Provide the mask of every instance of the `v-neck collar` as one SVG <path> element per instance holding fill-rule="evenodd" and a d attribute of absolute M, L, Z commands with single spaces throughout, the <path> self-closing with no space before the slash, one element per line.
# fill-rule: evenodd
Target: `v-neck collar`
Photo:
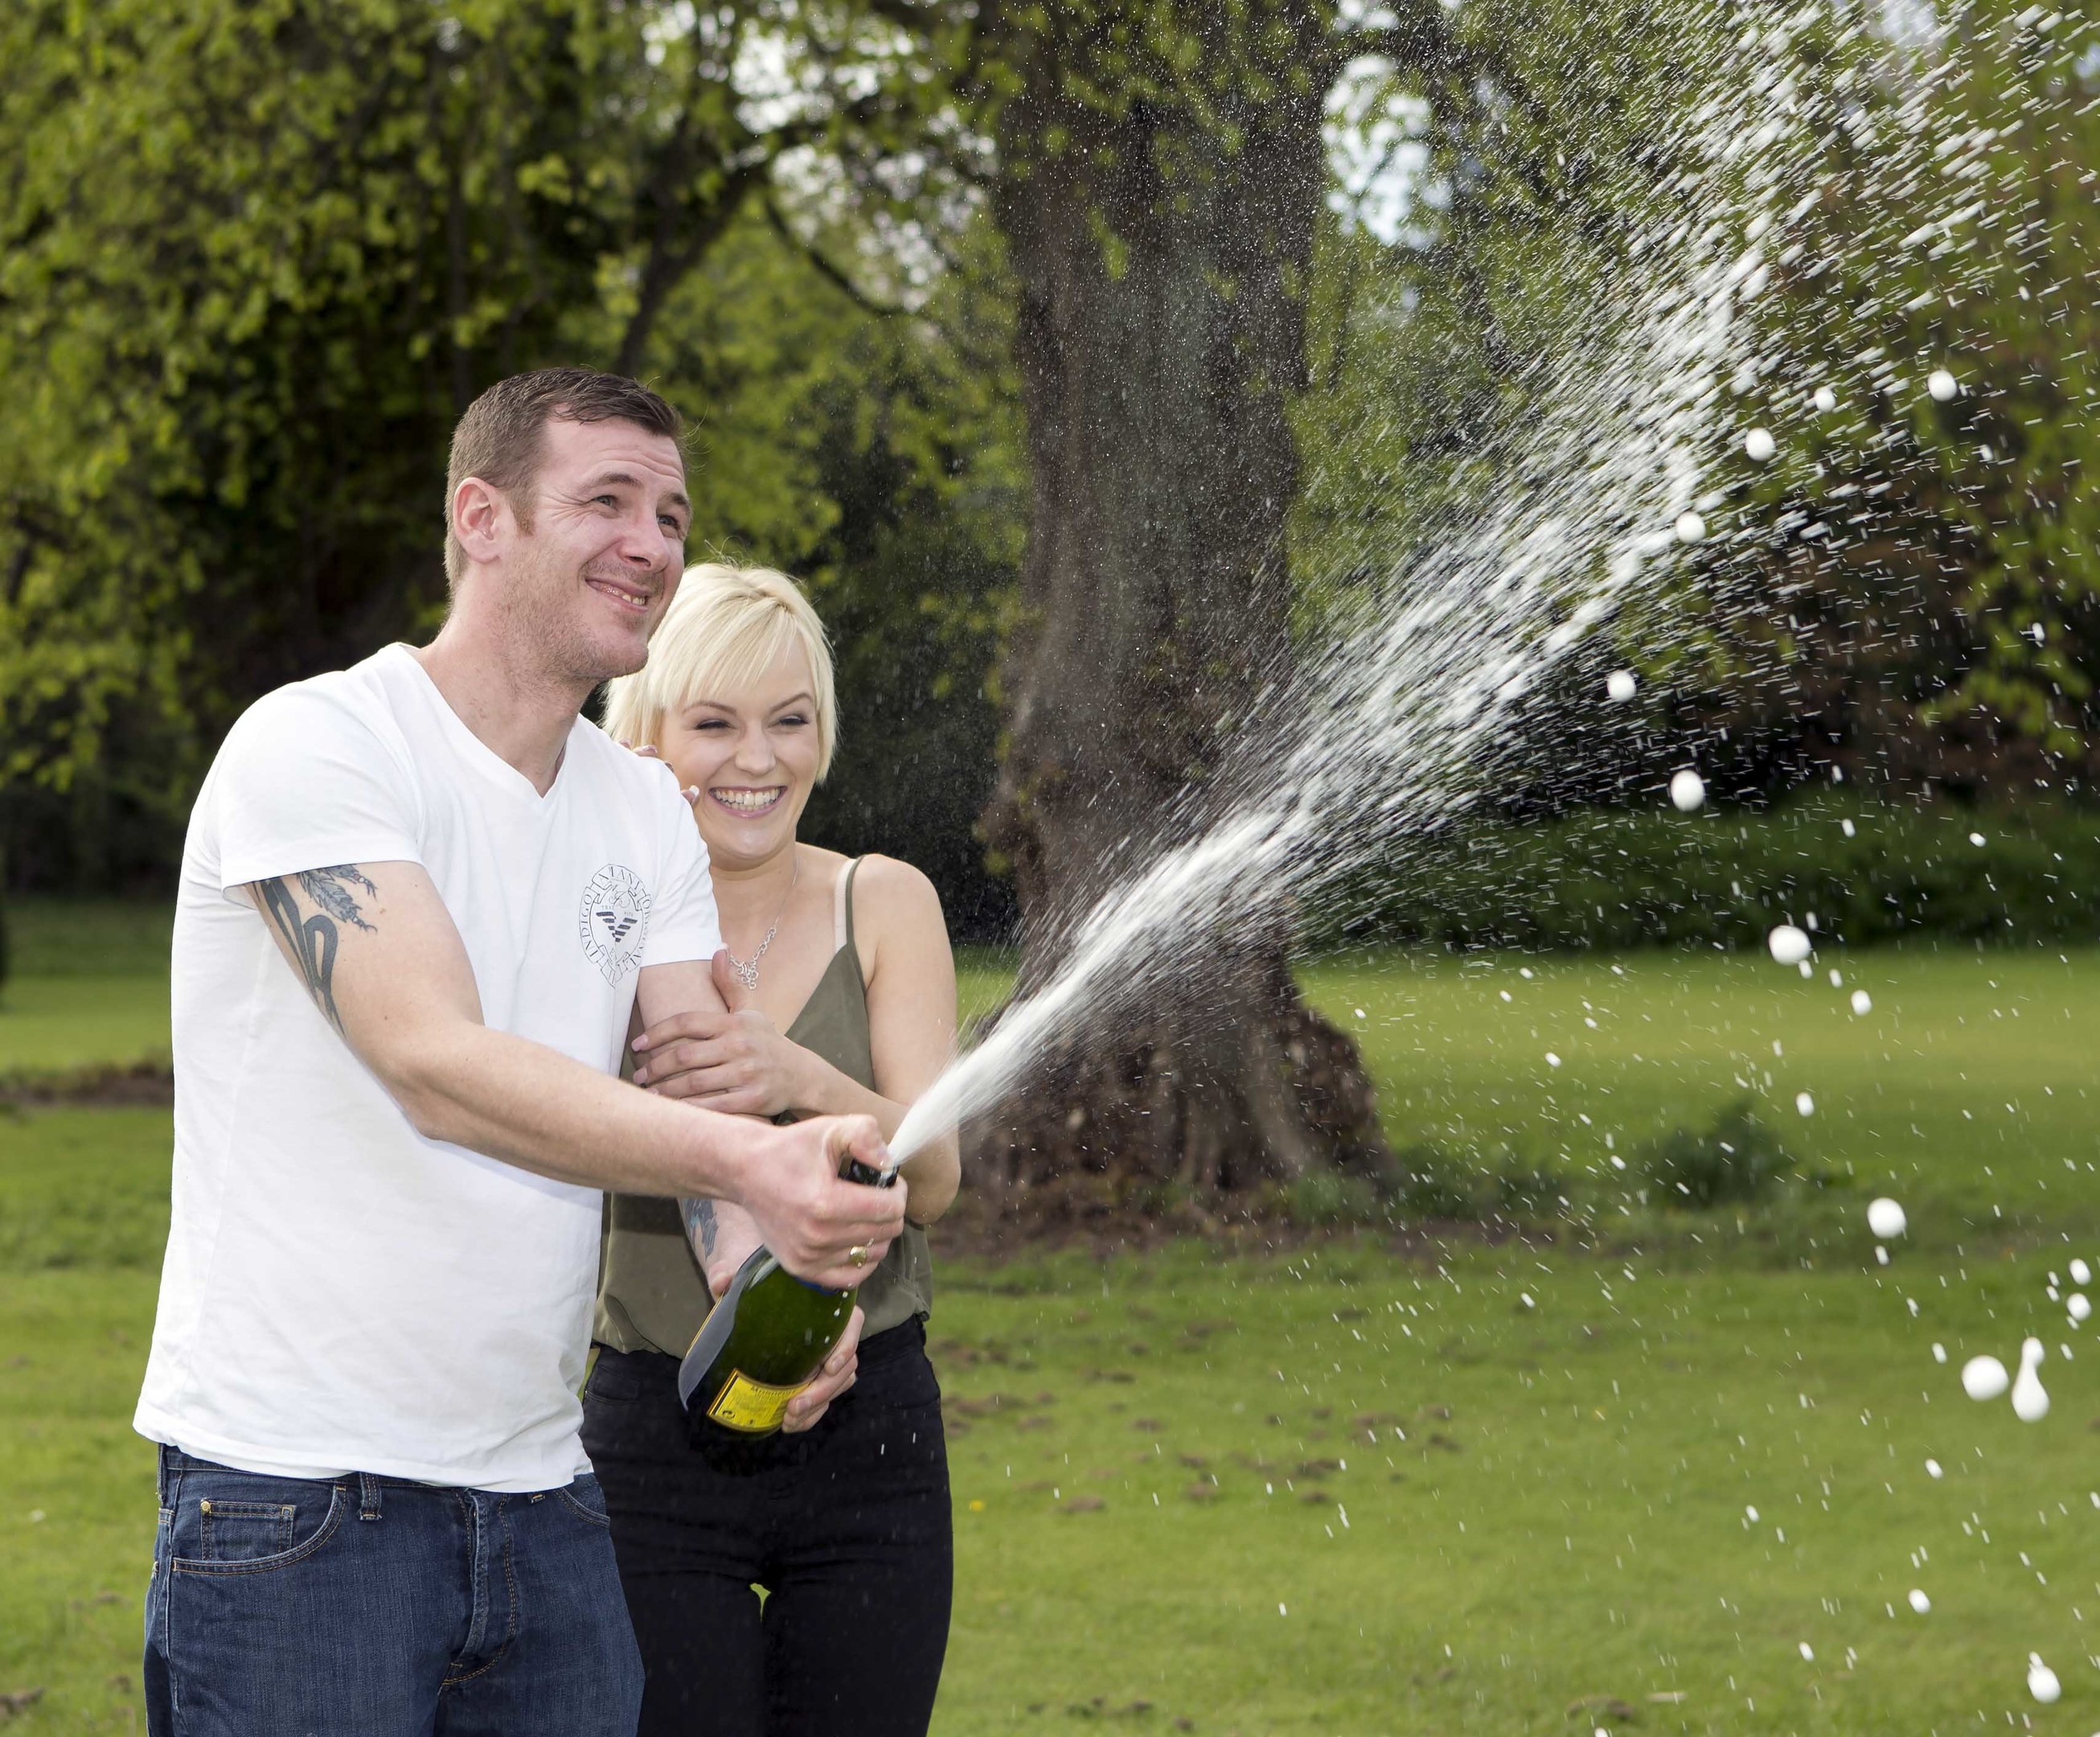
<path fill-rule="evenodd" d="M 397 654 L 425 692 L 439 719 L 439 725 L 463 758 L 485 780 L 512 798 L 528 803 L 535 812 L 551 812 L 555 798 L 563 791 L 569 753 L 580 717 L 572 723 L 562 745 L 554 776 L 544 795 L 530 779 L 488 745 L 466 724 L 409 646 L 398 642 L 387 651 Z"/>

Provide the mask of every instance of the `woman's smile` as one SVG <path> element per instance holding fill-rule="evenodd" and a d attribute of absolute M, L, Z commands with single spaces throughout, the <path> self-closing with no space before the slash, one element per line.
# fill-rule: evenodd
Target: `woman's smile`
<path fill-rule="evenodd" d="M 731 786 L 711 788 L 708 793 L 713 800 L 739 818 L 757 817 L 770 813 L 787 793 L 787 786 L 777 785 L 761 787 Z"/>

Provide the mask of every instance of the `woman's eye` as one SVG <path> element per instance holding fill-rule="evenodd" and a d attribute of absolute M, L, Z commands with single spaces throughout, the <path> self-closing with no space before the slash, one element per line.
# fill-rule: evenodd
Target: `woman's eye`
<path fill-rule="evenodd" d="M 776 720 L 777 726 L 785 727 L 799 727 L 806 723 L 807 720 L 802 714 L 791 714 L 783 716 Z"/>

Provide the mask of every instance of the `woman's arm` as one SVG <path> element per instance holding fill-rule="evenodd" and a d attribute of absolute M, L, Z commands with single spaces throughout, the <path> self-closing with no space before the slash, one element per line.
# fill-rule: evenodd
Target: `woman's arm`
<path fill-rule="evenodd" d="M 748 1006 L 722 954 L 715 960 L 715 979 L 730 1011 L 712 1016 L 691 1013 L 652 1028 L 639 1040 L 636 1081 L 664 1096 L 689 1097 L 724 1112 L 758 1115 L 858 1113 L 873 1117 L 886 1138 L 895 1132 L 909 1107 L 954 1057 L 956 1025 L 954 966 L 938 893 L 920 871 L 891 858 L 868 857 L 853 885 L 855 927 L 867 989 L 876 1089 L 863 1086 L 814 1053 L 787 1040 L 765 1014 Z M 951 1204 L 960 1182 L 958 1144 L 952 1129 L 904 1165 L 913 1222 L 929 1224 Z"/>
<path fill-rule="evenodd" d="M 893 858 L 866 857 L 854 886 L 857 931 L 865 931 L 874 946 L 862 949 L 876 1092 L 870 1093 L 839 1076 L 889 1138 L 907 1111 L 955 1058 L 956 1041 L 956 984 L 952 952 L 938 891 L 920 870 Z M 915 1223 L 931 1224 L 951 1206 L 960 1186 L 957 1132 L 951 1127 L 907 1160 L 902 1171 L 911 1188 L 909 1216 Z M 828 1106 L 848 1102 L 847 1094 L 833 1092 L 812 1113 L 837 1113 Z"/>

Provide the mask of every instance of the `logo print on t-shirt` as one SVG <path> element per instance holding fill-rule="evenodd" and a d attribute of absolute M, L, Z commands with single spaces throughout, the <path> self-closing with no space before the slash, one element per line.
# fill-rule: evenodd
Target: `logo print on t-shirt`
<path fill-rule="evenodd" d="M 585 954 L 596 966 L 608 983 L 615 986 L 638 964 L 646 938 L 652 898 L 640 877 L 624 865 L 608 864 L 597 872 L 586 886 L 579 908 L 579 931 Z"/>

